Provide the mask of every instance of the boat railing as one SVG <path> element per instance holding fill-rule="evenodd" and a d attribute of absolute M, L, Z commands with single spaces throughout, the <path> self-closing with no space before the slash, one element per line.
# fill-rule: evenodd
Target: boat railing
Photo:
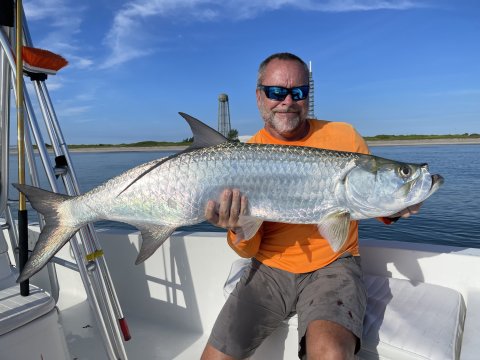
<path fill-rule="evenodd" d="M 0 184 L 8 184 L 9 181 L 8 176 L 9 172 L 8 169 L 9 161 L 8 163 L 9 145 L 10 141 L 9 140 L 10 134 L 8 121 L 10 112 L 10 84 L 9 80 L 10 74 L 10 66 L 7 59 L 7 55 L 5 51 L 0 51 L 0 77 L 2 80 L 0 84 L 0 149 L 2 156 L 1 155 L 0 172 Z M 0 189 L 0 213 L 3 213 L 6 209 L 8 198 L 8 192 L 1 188 Z M 4 37 L 5 30 L 1 28 L 2 34 L 2 39 L 8 35 L 6 33 Z"/>
<path fill-rule="evenodd" d="M 53 298 L 58 301 L 59 289 L 54 262 L 79 272 L 87 294 L 88 300 L 97 320 L 104 342 L 108 357 L 112 359 L 128 359 L 123 342 L 129 339 L 128 329 L 100 246 L 93 227 L 89 225 L 81 229 L 70 243 L 77 264 L 68 264 L 56 258 L 47 265 Z M 23 86 L 24 107 L 26 123 L 25 130 L 25 152 L 32 185 L 39 187 L 39 178 L 35 160 L 32 136 L 52 191 L 60 192 L 56 179 L 57 175 L 61 177 L 67 194 L 72 196 L 81 194 L 66 142 L 64 138 L 45 82 L 48 76 L 44 76 L 30 76 L 42 116 L 43 124 L 52 145 L 55 158 L 55 165 L 52 164 L 31 100 L 27 87 Z M 17 74 L 12 49 L 11 40 L 13 33 L 6 27 L 0 29 L 1 56 L 0 80 L 0 95 L 1 115 L 0 124 L 2 133 L 1 137 L 0 214 L 4 212 L 10 236 L 12 249 L 18 249 L 18 234 L 11 210 L 11 203 L 8 199 L 9 189 L 9 156 L 10 141 L 9 137 L 10 119 L 10 89 L 13 89 L 13 94 L 17 96 L 15 81 Z M 27 24 L 24 17 L 23 26 L 24 43 L 28 46 L 33 47 Z M 40 227 L 44 225 L 43 217 L 39 216 Z"/>

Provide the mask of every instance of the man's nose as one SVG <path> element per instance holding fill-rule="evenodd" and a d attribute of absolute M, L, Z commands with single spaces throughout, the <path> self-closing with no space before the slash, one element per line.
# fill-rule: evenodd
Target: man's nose
<path fill-rule="evenodd" d="M 289 93 L 282 102 L 284 104 L 291 104 L 295 102 L 293 99 L 291 94 Z"/>

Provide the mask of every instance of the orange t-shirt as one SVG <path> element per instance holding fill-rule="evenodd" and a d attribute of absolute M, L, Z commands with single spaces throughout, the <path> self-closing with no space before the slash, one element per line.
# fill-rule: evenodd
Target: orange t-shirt
<path fill-rule="evenodd" d="M 265 221 L 252 239 L 235 242 L 236 235 L 229 231 L 227 237 L 229 245 L 242 257 L 254 257 L 265 265 L 295 273 L 304 273 L 314 271 L 331 263 L 340 257 L 343 253 L 348 252 L 354 255 L 359 255 L 358 242 L 358 222 L 352 220 L 347 241 L 341 251 L 334 253 L 327 241 L 319 233 L 316 224 L 293 224 L 269 222 Z M 306 146 L 342 151 L 355 152 L 369 154 L 369 148 L 363 139 L 352 126 L 346 123 L 309 119 L 310 129 L 308 133 L 303 139 L 296 141 L 284 141 L 274 138 L 263 128 L 247 142 L 254 143 Z"/>

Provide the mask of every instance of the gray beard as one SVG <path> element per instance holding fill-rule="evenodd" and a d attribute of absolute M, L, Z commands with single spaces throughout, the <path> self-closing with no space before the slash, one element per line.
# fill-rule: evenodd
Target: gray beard
<path fill-rule="evenodd" d="M 275 113 L 271 113 L 270 116 L 264 117 L 265 121 L 280 134 L 285 133 L 289 133 L 293 131 L 298 127 L 301 122 L 300 116 L 298 115 L 294 118 L 287 121 L 279 120 L 275 118 Z"/>

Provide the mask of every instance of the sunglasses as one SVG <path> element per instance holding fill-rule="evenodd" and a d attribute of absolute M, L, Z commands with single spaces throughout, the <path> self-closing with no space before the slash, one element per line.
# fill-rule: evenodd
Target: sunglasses
<path fill-rule="evenodd" d="M 303 100 L 307 98 L 309 93 L 309 86 L 307 85 L 300 86 L 289 88 L 282 87 L 278 86 L 269 86 L 259 85 L 258 88 L 264 91 L 267 98 L 278 101 L 282 101 L 286 98 L 289 93 L 292 98 L 292 100 L 296 101 Z"/>

